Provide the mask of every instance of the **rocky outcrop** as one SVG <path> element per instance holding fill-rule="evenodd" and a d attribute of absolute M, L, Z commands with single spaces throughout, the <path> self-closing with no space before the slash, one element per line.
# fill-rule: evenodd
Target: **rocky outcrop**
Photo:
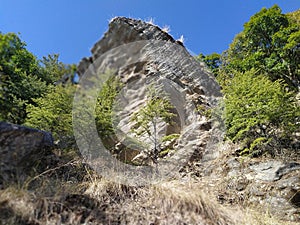
<path fill-rule="evenodd" d="M 223 156 L 218 158 L 212 163 L 203 165 L 199 165 L 198 173 L 206 182 L 208 179 L 214 189 L 215 195 L 221 204 L 230 205 L 242 205 L 246 207 L 252 206 L 264 213 L 269 213 L 281 219 L 300 222 L 300 162 L 293 160 L 270 159 L 266 158 L 261 159 L 257 158 L 252 159 L 248 158 L 243 159 L 234 155 L 235 154 L 232 146 L 228 145 L 224 148 Z"/>
<path fill-rule="evenodd" d="M 0 177 L 0 185 L 16 178 L 17 175 L 21 180 L 23 174 L 27 168 L 28 164 L 32 165 L 39 162 L 41 155 L 45 154 L 47 150 L 54 146 L 52 135 L 48 132 L 30 128 L 23 126 L 12 124 L 4 122 L 0 122 Z"/>
<path fill-rule="evenodd" d="M 191 156 L 207 155 L 206 159 L 215 157 L 217 154 L 210 152 L 211 148 L 206 148 L 207 144 L 217 143 L 222 137 L 223 133 L 221 129 L 215 130 L 211 120 L 202 111 L 209 110 L 216 107 L 218 100 L 221 96 L 220 89 L 213 76 L 207 69 L 205 65 L 195 60 L 185 48 L 182 43 L 173 39 L 170 35 L 159 28 L 159 27 L 143 21 L 121 17 L 117 17 L 110 22 L 108 31 L 104 35 L 101 40 L 96 43 L 92 49 L 92 56 L 87 58 L 82 59 L 78 66 L 78 74 L 82 77 L 89 75 L 96 77 L 100 70 L 103 72 L 109 69 L 114 71 L 115 75 L 119 77 L 124 85 L 121 93 L 118 97 L 118 107 L 123 110 L 116 112 L 119 117 L 119 121 L 116 126 L 119 131 L 116 136 L 118 137 L 114 144 L 127 142 L 125 136 L 129 134 L 132 127 L 130 120 L 130 116 L 140 108 L 145 103 L 147 88 L 150 81 L 154 81 L 160 84 L 170 97 L 171 102 L 176 109 L 176 121 L 173 126 L 160 126 L 159 134 L 164 135 L 175 133 L 180 134 L 180 137 L 175 145 L 179 150 L 183 148 L 183 153 L 189 151 Z M 89 88 L 89 82 L 83 83 L 80 86 Z M 178 156 L 174 161 L 179 162 L 182 157 Z M 126 154 L 131 156 L 129 160 L 135 157 L 135 154 Z M 193 154 L 196 150 L 200 154 Z M 95 138 L 91 133 L 88 136 Z M 146 138 L 141 142 L 147 142 Z M 197 112 L 199 105 L 201 109 Z M 133 151 L 138 152 L 135 148 Z"/>
<path fill-rule="evenodd" d="M 78 66 L 78 74 L 82 77 L 89 74 L 96 74 L 107 69 L 113 69 L 116 76 L 118 76 L 124 84 L 120 107 L 123 111 L 117 113 L 121 116 L 116 126 L 120 129 L 121 134 L 129 134 L 132 126 L 129 119 L 131 114 L 137 111 L 140 106 L 145 102 L 145 84 L 150 78 L 163 82 L 164 79 L 172 81 L 176 86 L 176 91 L 172 91 L 172 85 L 163 86 L 170 93 L 170 97 L 177 110 L 177 126 L 169 127 L 161 127 L 161 132 L 170 130 L 168 134 L 176 133 L 181 135 L 174 145 L 175 151 L 186 150 L 191 151 L 189 166 L 181 170 L 183 175 L 192 174 L 205 184 L 210 183 L 211 190 L 222 204 L 244 204 L 248 206 L 252 204 L 261 206 L 262 210 L 273 213 L 287 220 L 299 221 L 299 193 L 300 165 L 299 161 L 285 161 L 277 159 L 257 159 L 247 163 L 231 152 L 232 148 L 222 143 L 224 131 L 224 126 L 216 110 L 212 115 L 210 110 L 215 108 L 221 96 L 219 87 L 206 67 L 194 59 L 184 47 L 182 43 L 175 40 L 167 33 L 156 26 L 139 20 L 117 17 L 110 22 L 109 28 L 101 40 L 96 43 L 92 49 L 92 56 L 82 59 Z M 131 161 L 139 152 L 137 148 L 131 151 L 123 137 L 117 134 L 116 149 L 121 151 L 118 159 Z M 174 152 L 170 151 L 166 156 L 172 157 Z M 180 162 L 180 155 L 173 161 Z M 197 110 L 196 117 L 191 114 Z M 87 135 L 93 140 L 93 135 Z"/>
<path fill-rule="evenodd" d="M 108 51 L 121 45 L 133 42 L 144 40 L 156 40 L 169 41 L 175 43 L 176 41 L 167 33 L 162 31 L 159 27 L 143 21 L 129 18 L 121 17 L 117 17 L 111 20 L 109 25 L 109 29 L 99 41 L 95 44 L 91 50 L 93 56 L 86 58 L 82 59 L 78 66 L 78 73 L 80 76 L 84 74 L 88 67 L 102 54 Z"/>

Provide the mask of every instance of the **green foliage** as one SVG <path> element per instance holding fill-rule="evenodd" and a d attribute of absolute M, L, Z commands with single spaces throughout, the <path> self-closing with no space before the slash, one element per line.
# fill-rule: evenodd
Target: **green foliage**
<path fill-rule="evenodd" d="M 52 86 L 52 88 L 45 96 L 35 99 L 34 100 L 34 104 L 27 105 L 27 110 L 28 116 L 25 124 L 32 127 L 52 132 L 55 139 L 65 143 L 65 147 L 68 147 L 68 144 L 74 144 L 72 121 L 73 98 L 76 90 L 76 86 L 71 84 L 62 85 Z M 112 120 L 113 111 L 112 108 L 118 91 L 121 86 L 119 80 L 114 77 L 108 80 L 104 85 L 98 97 L 95 109 L 95 115 L 96 125 L 100 136 L 104 138 L 113 133 Z"/>
<path fill-rule="evenodd" d="M 48 84 L 53 84 L 60 80 L 64 75 L 68 75 L 73 76 L 76 70 L 76 65 L 72 64 L 73 65 L 67 65 L 59 61 L 59 56 L 58 54 L 54 54 L 52 55 L 48 55 L 47 57 L 43 57 L 40 61 L 40 71 L 42 79 Z"/>
<path fill-rule="evenodd" d="M 246 147 L 244 150 L 242 150 L 240 154 L 242 155 L 246 155 L 251 156 L 258 155 L 262 153 L 262 150 L 260 149 L 267 148 L 267 146 L 271 140 L 264 137 L 258 137 L 251 143 L 249 148 Z"/>
<path fill-rule="evenodd" d="M 31 100 L 34 98 L 40 97 L 46 89 L 46 83 L 41 79 L 39 71 L 38 62 L 33 54 L 32 54 L 25 49 L 25 43 L 21 41 L 17 35 L 12 33 L 4 34 L 0 34 L 0 114 L 1 119 L 15 123 L 23 123 L 26 116 L 26 105 L 34 102 Z"/>
<path fill-rule="evenodd" d="M 259 12 L 252 16 L 249 22 L 245 23 L 243 31 L 235 37 L 235 38 L 227 52 L 224 53 L 224 59 L 223 66 L 228 70 L 236 70 L 242 72 L 248 71 L 253 68 L 257 69 L 262 74 L 266 74 L 273 81 L 281 79 L 292 89 L 299 87 L 300 77 L 300 50 L 299 46 L 300 34 L 300 27 L 296 20 L 286 15 L 281 13 L 281 9 L 276 5 L 268 9 L 264 8 Z"/>
<path fill-rule="evenodd" d="M 178 134 L 174 133 L 176 134 L 171 134 L 163 137 L 161 140 L 161 142 L 174 141 L 174 140 L 179 138 L 180 136 L 180 134 Z"/>
<path fill-rule="evenodd" d="M 76 86 L 70 84 L 65 86 L 60 85 L 56 86 L 43 97 L 34 100 L 35 105 L 28 105 L 27 108 L 28 117 L 25 124 L 32 127 L 52 132 L 53 135 L 56 140 L 66 140 L 67 137 L 72 137 L 73 133 L 72 124 L 72 104 Z"/>
<path fill-rule="evenodd" d="M 219 67 L 220 67 L 222 63 L 221 59 L 221 55 L 217 53 L 213 53 L 209 55 L 205 55 L 201 53 L 202 54 L 198 54 L 200 55 L 196 57 L 196 59 L 205 63 L 216 77 L 218 75 Z"/>
<path fill-rule="evenodd" d="M 200 55 L 201 60 L 206 62 L 215 74 L 219 83 L 222 87 L 225 98 L 226 110 L 225 108 L 226 119 L 227 137 L 242 145 L 242 150 L 241 154 L 254 155 L 260 154 L 267 151 L 271 153 L 284 147 L 290 147 L 291 140 L 295 139 L 294 132 L 299 130 L 299 124 L 300 110 L 295 97 L 300 86 L 300 11 L 288 14 L 282 14 L 281 9 L 276 5 L 268 9 L 264 8 L 259 12 L 252 16 L 248 22 L 244 24 L 244 30 L 235 37 L 229 48 L 219 57 L 213 54 L 209 56 Z M 199 108 L 200 113 L 206 112 L 201 108 Z M 215 59 L 216 64 L 208 59 Z"/>
<path fill-rule="evenodd" d="M 100 136 L 104 138 L 114 133 L 113 126 L 113 121 L 114 113 L 113 108 L 116 102 L 116 98 L 118 94 L 122 87 L 122 83 L 120 81 L 117 77 L 113 76 L 114 77 L 109 78 L 106 83 L 105 82 L 98 96 L 95 111 L 95 119 L 98 132 Z"/>
<path fill-rule="evenodd" d="M 207 108 L 203 105 L 198 105 L 196 109 L 197 109 L 197 112 L 201 115 L 205 116 L 206 118 L 211 119 L 212 117 L 212 109 Z"/>
<path fill-rule="evenodd" d="M 26 110 L 26 106 L 30 104 L 35 105 L 34 99 L 41 97 L 50 89 L 53 83 L 61 78 L 63 74 L 68 73 L 72 70 L 74 70 L 74 66 L 67 66 L 58 61 L 58 55 L 45 57 L 40 63 L 35 56 L 26 49 L 26 44 L 20 40 L 20 39 L 16 34 L 12 33 L 4 34 L 0 33 L 0 116 L 1 120 L 5 120 L 13 123 L 22 124 L 25 120 L 27 115 Z"/>
<path fill-rule="evenodd" d="M 136 123 L 132 128 L 132 130 L 137 136 L 147 135 L 148 139 L 153 145 L 150 150 L 152 161 L 156 162 L 160 149 L 159 145 L 161 143 L 158 136 L 158 124 L 163 121 L 167 124 L 171 124 L 172 119 L 175 115 L 170 112 L 173 107 L 170 102 L 166 95 L 161 91 L 159 87 L 152 85 L 148 90 L 147 96 L 147 100 L 144 106 L 137 112 L 132 115 L 131 121 Z"/>
<path fill-rule="evenodd" d="M 299 25 L 300 25 L 300 9 L 299 9 L 295 11 L 287 14 L 288 17 L 292 20 Z"/>
<path fill-rule="evenodd" d="M 264 149 L 259 149 L 264 143 L 277 142 L 281 139 L 291 135 L 295 130 L 299 129 L 299 123 L 297 124 L 300 114 L 292 93 L 287 91 L 281 81 L 278 80 L 274 82 L 270 81 L 265 75 L 258 75 L 252 70 L 244 73 L 236 72 L 233 78 L 228 85 L 224 87 L 225 101 L 226 107 L 225 114 L 226 118 L 225 122 L 227 129 L 227 136 L 234 141 L 242 142 L 245 149 L 251 153 L 258 149 L 264 151 Z"/>

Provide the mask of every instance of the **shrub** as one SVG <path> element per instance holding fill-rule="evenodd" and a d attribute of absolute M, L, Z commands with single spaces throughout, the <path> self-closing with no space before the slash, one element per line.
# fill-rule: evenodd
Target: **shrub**
<path fill-rule="evenodd" d="M 35 99 L 34 101 L 36 105 L 28 105 L 27 108 L 28 117 L 25 123 L 25 125 L 52 132 L 53 135 L 56 140 L 66 141 L 73 137 L 72 120 L 72 104 L 76 86 L 70 84 L 65 86 L 60 85 L 56 86 L 43 97 Z"/>
<path fill-rule="evenodd" d="M 298 128 L 299 130 L 299 111 L 292 93 L 287 91 L 283 82 L 278 80 L 274 82 L 270 81 L 265 75 L 256 75 L 254 70 L 243 73 L 236 72 L 234 76 L 224 88 L 226 110 L 225 108 L 225 122 L 227 129 L 227 136 L 234 141 L 241 142 L 245 153 L 249 153 L 251 155 L 267 151 L 266 147 L 272 143 L 275 144 L 284 145 L 283 140 L 286 140 Z"/>

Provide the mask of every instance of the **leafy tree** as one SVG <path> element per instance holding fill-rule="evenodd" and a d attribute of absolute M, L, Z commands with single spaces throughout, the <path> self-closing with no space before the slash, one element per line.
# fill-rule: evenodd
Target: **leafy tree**
<path fill-rule="evenodd" d="M 52 85 L 61 78 L 63 74 L 74 72 L 74 65 L 66 65 L 58 61 L 58 55 L 44 57 L 42 61 L 37 60 L 35 56 L 26 49 L 26 44 L 19 39 L 18 35 L 11 33 L 4 34 L 0 33 L 0 119 L 14 123 L 21 124 L 24 122 L 27 115 L 26 110 L 26 106 L 29 104 L 34 105 L 36 104 L 34 100 L 44 95 L 49 89 L 53 88 Z"/>
<path fill-rule="evenodd" d="M 68 80 L 70 78 L 72 79 L 74 74 L 76 70 L 76 65 L 73 64 L 69 65 L 63 63 L 59 61 L 59 56 L 58 54 L 54 54 L 41 58 L 43 59 L 39 61 L 40 63 L 40 73 L 43 80 L 48 84 L 55 84 L 59 83 L 60 80 L 64 78 L 64 76 L 67 76 Z"/>
<path fill-rule="evenodd" d="M 113 118 L 114 114 L 113 109 L 116 99 L 117 95 L 121 89 L 122 85 L 120 81 L 117 77 L 113 76 L 106 81 L 98 95 L 97 102 L 95 109 L 95 119 L 97 128 L 99 135 L 103 138 L 107 137 L 113 134 L 114 133 L 113 124 Z M 110 72 L 107 72 L 108 77 Z"/>
<path fill-rule="evenodd" d="M 66 141 L 73 137 L 72 120 L 72 104 L 76 87 L 76 86 L 69 84 L 65 86 L 59 85 L 56 86 L 44 96 L 36 99 L 34 99 L 34 104 L 27 105 L 27 110 L 28 116 L 25 124 L 32 127 L 52 132 L 53 135 L 56 140 Z"/>
<path fill-rule="evenodd" d="M 144 106 L 137 112 L 132 115 L 131 121 L 135 123 L 132 129 L 134 133 L 139 136 L 146 135 L 147 137 L 153 145 L 150 151 L 147 153 L 154 163 L 158 163 L 157 162 L 158 157 L 161 150 L 160 147 L 161 141 L 158 134 L 158 126 L 163 120 L 167 125 L 171 123 L 172 119 L 175 115 L 174 113 L 170 112 L 173 107 L 168 99 L 161 90 L 155 88 L 155 86 L 151 86 L 148 90 L 147 96 L 147 100 Z"/>
<path fill-rule="evenodd" d="M 200 53 L 199 56 L 196 57 L 196 59 L 205 63 L 210 69 L 214 74 L 216 76 L 218 75 L 219 67 L 220 67 L 222 63 L 221 59 L 221 55 L 217 53 L 213 53 L 205 56 L 204 54 Z"/>
<path fill-rule="evenodd" d="M 45 82 L 41 79 L 38 62 L 36 58 L 33 54 L 26 50 L 25 45 L 16 34 L 12 33 L 4 34 L 0 33 L 0 114 L 0 118 L 17 124 L 23 123 L 26 116 L 26 104 L 33 103 L 32 99 L 35 98 L 40 97 L 47 88 Z"/>
<path fill-rule="evenodd" d="M 227 128 L 227 135 L 234 141 L 242 142 L 244 151 L 251 154 L 255 154 L 267 151 L 267 144 L 281 143 L 288 138 L 292 137 L 292 133 L 299 128 L 299 122 L 300 110 L 295 103 L 295 101 L 292 93 L 287 91 L 279 80 L 273 82 L 263 75 L 256 74 L 254 70 L 252 70 L 244 73 L 236 72 L 233 79 L 230 80 L 230 84 L 224 87 L 225 101 L 226 106 L 225 115 L 225 121 Z M 274 149 L 270 147 L 271 153 L 273 153 Z"/>
<path fill-rule="evenodd" d="M 280 79 L 284 80 L 286 84 L 288 84 L 290 88 L 294 89 L 298 87 L 300 83 L 300 48 L 299 44 L 300 36 L 300 28 L 299 24 L 295 18 L 281 13 L 281 9 L 276 5 L 268 9 L 264 8 L 259 12 L 252 16 L 249 22 L 245 23 L 243 31 L 236 36 L 229 49 L 224 53 L 225 59 L 223 63 L 227 70 L 230 69 L 237 70 L 241 72 L 248 71 L 253 68 L 257 69 L 261 72 L 259 73 L 268 75 L 272 81 Z"/>
<path fill-rule="evenodd" d="M 55 139 L 61 142 L 66 142 L 65 148 L 74 143 L 73 135 L 72 118 L 73 100 L 76 89 L 76 85 L 68 84 L 54 86 L 45 96 L 35 99 L 33 104 L 27 106 L 28 117 L 25 124 L 32 127 L 50 131 L 53 133 Z M 95 118 L 97 129 L 99 134 L 104 140 L 113 134 L 112 120 L 113 116 L 113 110 L 112 110 L 115 98 L 121 85 L 119 80 L 114 77 L 106 82 L 99 94 L 95 108 Z"/>

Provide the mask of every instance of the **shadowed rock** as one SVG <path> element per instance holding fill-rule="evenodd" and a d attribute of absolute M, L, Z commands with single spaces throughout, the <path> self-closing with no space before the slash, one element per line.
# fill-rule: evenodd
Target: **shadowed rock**
<path fill-rule="evenodd" d="M 24 165 L 29 163 L 37 162 L 42 154 L 48 149 L 54 146 L 52 134 L 48 132 L 30 128 L 23 126 L 12 124 L 4 122 L 0 122 L 0 173 L 1 171 L 0 180 L 0 184 L 4 181 L 6 182 L 17 175 L 21 176 Z"/>

